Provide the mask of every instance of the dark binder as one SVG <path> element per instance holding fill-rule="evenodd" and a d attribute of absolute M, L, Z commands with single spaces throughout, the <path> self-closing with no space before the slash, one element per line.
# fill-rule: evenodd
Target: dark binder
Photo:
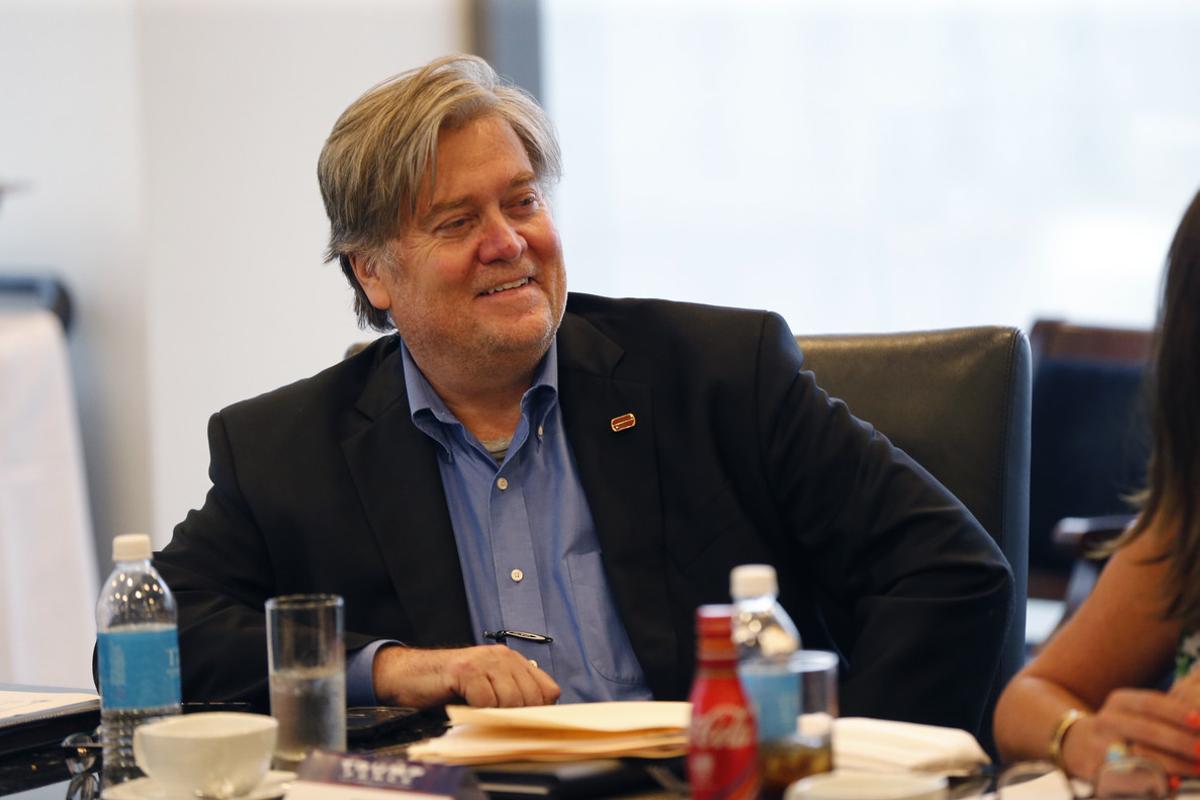
<path fill-rule="evenodd" d="M 473 769 L 480 788 L 493 800 L 515 800 L 529 798 L 550 798 L 558 800 L 609 797 L 638 790 L 659 787 L 658 783 L 647 769 L 647 765 L 664 763 L 635 759 L 597 759 L 571 762 L 519 762 L 477 766 Z"/>
<path fill-rule="evenodd" d="M 90 732 L 96 728 L 100 721 L 99 698 L 92 693 L 58 688 L 26 687 L 0 684 L 0 700 L 6 701 L 0 707 L 0 756 L 59 743 L 66 736 L 80 732 Z M 21 709 L 12 707 L 17 701 L 36 702 L 36 707 Z M 54 701 L 54 695 L 63 695 L 62 703 Z M 74 697 L 80 694 L 90 694 L 89 698 Z"/>

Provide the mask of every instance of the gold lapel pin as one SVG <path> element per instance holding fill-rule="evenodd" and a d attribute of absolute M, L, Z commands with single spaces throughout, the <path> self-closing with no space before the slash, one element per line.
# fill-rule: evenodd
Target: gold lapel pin
<path fill-rule="evenodd" d="M 615 417 L 610 420 L 610 427 L 613 432 L 618 432 L 632 428 L 636 425 L 636 416 L 631 412 Z"/>

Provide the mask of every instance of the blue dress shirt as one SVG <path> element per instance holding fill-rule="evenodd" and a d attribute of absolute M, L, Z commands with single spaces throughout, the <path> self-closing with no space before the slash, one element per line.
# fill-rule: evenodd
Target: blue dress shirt
<path fill-rule="evenodd" d="M 560 702 L 647 699 L 651 696 L 611 596 L 604 572 L 593 520 L 563 427 L 557 387 L 557 347 L 554 343 L 539 367 L 532 385 L 522 398 L 520 421 L 501 463 L 459 422 L 423 376 L 404 344 L 400 347 L 413 424 L 438 444 L 438 463 L 457 547 L 476 644 L 491 643 L 482 634 L 504 630 L 526 631 L 551 637 L 549 644 L 509 638 L 506 643 L 551 675 L 562 689 Z M 348 668 L 348 701 L 375 702 L 370 680 L 373 655 L 384 642 L 376 642 L 352 655 Z"/>

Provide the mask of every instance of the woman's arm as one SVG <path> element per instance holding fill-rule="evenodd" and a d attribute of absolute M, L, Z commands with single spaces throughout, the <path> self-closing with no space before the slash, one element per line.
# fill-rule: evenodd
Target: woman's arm
<path fill-rule="evenodd" d="M 1200 712 L 1186 698 L 1138 688 L 1155 684 L 1168 669 L 1180 635 L 1180 624 L 1162 619 L 1167 562 L 1146 562 L 1158 552 L 1159 533 L 1153 528 L 1113 556 L 1086 602 L 1045 648 L 1006 688 L 995 711 L 996 743 L 1005 761 L 1048 757 L 1050 740 L 1065 712 L 1073 708 L 1092 714 L 1074 723 L 1062 743 L 1062 759 L 1072 773 L 1085 778 L 1093 777 L 1111 743 L 1133 743 L 1137 752 L 1157 758 L 1172 774 L 1195 775 L 1200 761 Z"/>

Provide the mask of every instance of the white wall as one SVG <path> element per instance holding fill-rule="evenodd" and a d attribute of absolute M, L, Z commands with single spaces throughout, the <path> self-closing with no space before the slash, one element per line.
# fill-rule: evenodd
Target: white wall
<path fill-rule="evenodd" d="M 223 406 L 311 374 L 337 361 L 348 344 L 371 336 L 357 329 L 351 308 L 352 294 L 336 264 L 321 263 L 328 228 L 314 175 L 319 149 L 338 115 L 359 94 L 390 75 L 467 46 L 466 4 L 441 0 L 359 2 L 146 3 L 140 16 L 140 84 L 145 108 L 149 372 L 155 539 L 162 544 L 189 508 L 198 507 L 208 486 L 205 428 L 208 416 Z"/>
<path fill-rule="evenodd" d="M 104 560 L 114 532 L 149 528 L 151 513 L 145 312 L 144 228 L 141 184 L 144 167 L 137 72 L 137 8 L 132 0 L 104 2 L 0 2 L 0 181 L 28 182 L 29 190 L 9 196 L 0 210 L 0 272 L 54 271 L 65 279 L 76 303 L 70 346 L 94 522 Z"/>
<path fill-rule="evenodd" d="M 0 212 L 0 273 L 52 270 L 63 276 L 76 302 L 77 320 L 70 342 L 100 562 L 106 566 L 113 534 L 146 529 L 160 546 L 189 508 L 200 505 L 208 486 L 205 428 L 208 415 L 224 405 L 310 374 L 338 360 L 347 344 L 368 337 L 354 325 L 350 293 L 337 267 L 320 261 L 327 228 L 314 173 L 319 148 L 341 109 L 383 78 L 469 44 L 466 0 L 204 0 L 0 0 L 0 181 L 24 180 L 31 188 L 7 198 Z M 90 683 L 88 664 L 80 663 L 78 684 Z M 0 647 L 37 647 L 37 642 L 0 642 Z"/>

